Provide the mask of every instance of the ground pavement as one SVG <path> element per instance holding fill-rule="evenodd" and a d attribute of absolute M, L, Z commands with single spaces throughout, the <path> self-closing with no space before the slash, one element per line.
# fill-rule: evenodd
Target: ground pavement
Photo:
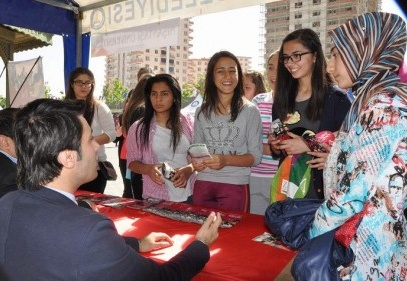
<path fill-rule="evenodd" d="M 123 184 L 122 178 L 119 167 L 118 154 L 118 147 L 116 147 L 115 143 L 111 142 L 111 143 L 105 145 L 105 149 L 107 156 L 107 160 L 111 162 L 113 165 L 115 169 L 118 176 L 116 180 L 114 181 L 107 181 L 107 183 L 106 188 L 104 193 L 109 195 L 122 196 L 124 187 Z"/>

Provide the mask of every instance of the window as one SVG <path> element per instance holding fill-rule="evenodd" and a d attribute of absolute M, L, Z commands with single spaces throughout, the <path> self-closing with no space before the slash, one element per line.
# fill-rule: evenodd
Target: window
<path fill-rule="evenodd" d="M 296 24 L 295 27 L 296 30 L 301 29 L 302 29 L 302 24 Z"/>
<path fill-rule="evenodd" d="M 313 0 L 313 5 L 320 5 L 321 4 L 321 0 Z"/>
<path fill-rule="evenodd" d="M 295 15 L 295 19 L 299 19 L 302 18 L 302 13 L 298 13 Z"/>
<path fill-rule="evenodd" d="M 302 2 L 296 2 L 295 4 L 295 8 L 301 8 L 302 6 Z"/>
<path fill-rule="evenodd" d="M 313 22 L 312 25 L 312 27 L 320 27 L 320 22 Z"/>
<path fill-rule="evenodd" d="M 331 15 L 336 14 L 336 10 L 334 9 L 330 9 L 329 11 L 328 9 L 328 14 Z"/>
<path fill-rule="evenodd" d="M 313 15 L 314 17 L 319 16 L 320 16 L 321 12 L 319 11 L 313 11 Z"/>

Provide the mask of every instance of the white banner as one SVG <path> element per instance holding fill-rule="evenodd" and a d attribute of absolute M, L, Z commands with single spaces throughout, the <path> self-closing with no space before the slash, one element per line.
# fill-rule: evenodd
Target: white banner
<path fill-rule="evenodd" d="M 43 73 L 42 60 L 42 56 L 37 59 L 33 59 L 19 62 L 14 62 L 10 61 L 7 66 L 9 87 L 10 103 L 10 107 L 15 107 L 13 108 L 21 107 L 30 102 L 36 99 L 45 97 L 45 91 Z"/>
<path fill-rule="evenodd" d="M 88 11 L 84 13 L 83 28 L 84 32 L 91 32 L 92 35 L 98 33 L 105 33 L 128 28 L 176 18 L 187 18 L 217 12 L 263 4 L 269 2 L 279 1 L 277 0 L 128 0 Z"/>
<path fill-rule="evenodd" d="M 199 94 L 197 94 L 196 98 L 188 105 L 181 109 L 181 113 L 185 116 L 189 116 L 193 118 L 194 118 L 195 114 L 197 108 L 201 106 L 203 99 L 201 95 Z"/>
<path fill-rule="evenodd" d="M 125 29 L 118 31 L 100 34 L 95 34 L 91 36 L 91 53 L 92 57 L 101 56 L 106 56 L 112 54 L 138 50 L 143 50 L 151 48 L 157 48 L 174 45 L 178 45 L 180 21 L 178 18 L 166 21 L 135 27 Z"/>

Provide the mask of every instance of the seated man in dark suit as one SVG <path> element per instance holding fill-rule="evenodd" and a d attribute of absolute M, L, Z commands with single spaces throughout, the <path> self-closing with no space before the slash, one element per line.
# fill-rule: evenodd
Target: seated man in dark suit
<path fill-rule="evenodd" d="M 13 132 L 14 133 L 13 128 L 17 112 L 20 110 L 16 108 L 7 108 L 0 110 L 0 197 L 13 190 L 17 190 L 17 182 L 16 178 L 17 170 L 16 163 L 17 163 Z"/>
<path fill-rule="evenodd" d="M 118 233 L 112 221 L 106 217 L 89 209 L 78 207 L 73 194 L 80 185 L 91 180 L 97 176 L 97 152 L 99 145 L 92 139 L 90 127 L 82 115 L 83 104 L 76 101 L 38 100 L 28 104 L 18 114 L 15 129 L 15 140 L 18 157 L 17 177 L 20 190 L 9 193 L 0 199 L 0 265 L 10 280 L 104 280 L 108 281 L 133 280 L 189 280 L 202 269 L 209 259 L 209 246 L 216 240 L 221 219 L 220 214 L 211 213 L 196 235 L 196 240 L 189 245 L 184 250 L 167 262 L 159 264 L 140 255 L 136 250 L 142 252 L 169 246 L 173 243 L 168 235 L 161 233 L 152 233 L 138 240 L 133 238 L 132 249 Z"/>

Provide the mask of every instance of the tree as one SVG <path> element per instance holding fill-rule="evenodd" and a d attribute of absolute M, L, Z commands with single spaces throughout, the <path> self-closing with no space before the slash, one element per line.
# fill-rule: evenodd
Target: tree
<path fill-rule="evenodd" d="M 197 88 L 198 93 L 202 95 L 204 94 L 205 86 L 205 75 L 201 74 L 198 76 L 198 80 L 196 84 L 195 85 L 196 90 Z"/>
<path fill-rule="evenodd" d="M 2 96 L 0 96 L 0 107 L 2 108 L 6 108 L 6 98 Z"/>
<path fill-rule="evenodd" d="M 125 95 L 124 94 L 128 93 L 129 90 L 125 87 L 123 85 L 121 81 L 117 78 L 112 82 L 107 84 L 103 87 L 103 98 L 111 110 L 118 109 L 122 109 L 122 104 L 125 99 Z"/>
<path fill-rule="evenodd" d="M 193 84 L 185 83 L 182 87 L 181 105 L 181 107 L 182 107 L 186 106 L 189 102 L 191 97 L 195 94 L 195 88 Z"/>
<path fill-rule="evenodd" d="M 198 76 L 198 80 L 195 84 L 185 83 L 182 87 L 182 107 L 186 106 L 190 101 L 191 103 L 191 97 L 195 97 L 197 93 L 198 94 L 203 94 L 204 90 L 205 78 L 206 77 L 202 74 Z"/>
<path fill-rule="evenodd" d="M 45 98 L 52 98 L 51 91 L 51 89 L 48 83 L 46 81 L 45 83 L 45 88 L 44 86 L 45 90 L 44 88 L 45 92 Z"/>

